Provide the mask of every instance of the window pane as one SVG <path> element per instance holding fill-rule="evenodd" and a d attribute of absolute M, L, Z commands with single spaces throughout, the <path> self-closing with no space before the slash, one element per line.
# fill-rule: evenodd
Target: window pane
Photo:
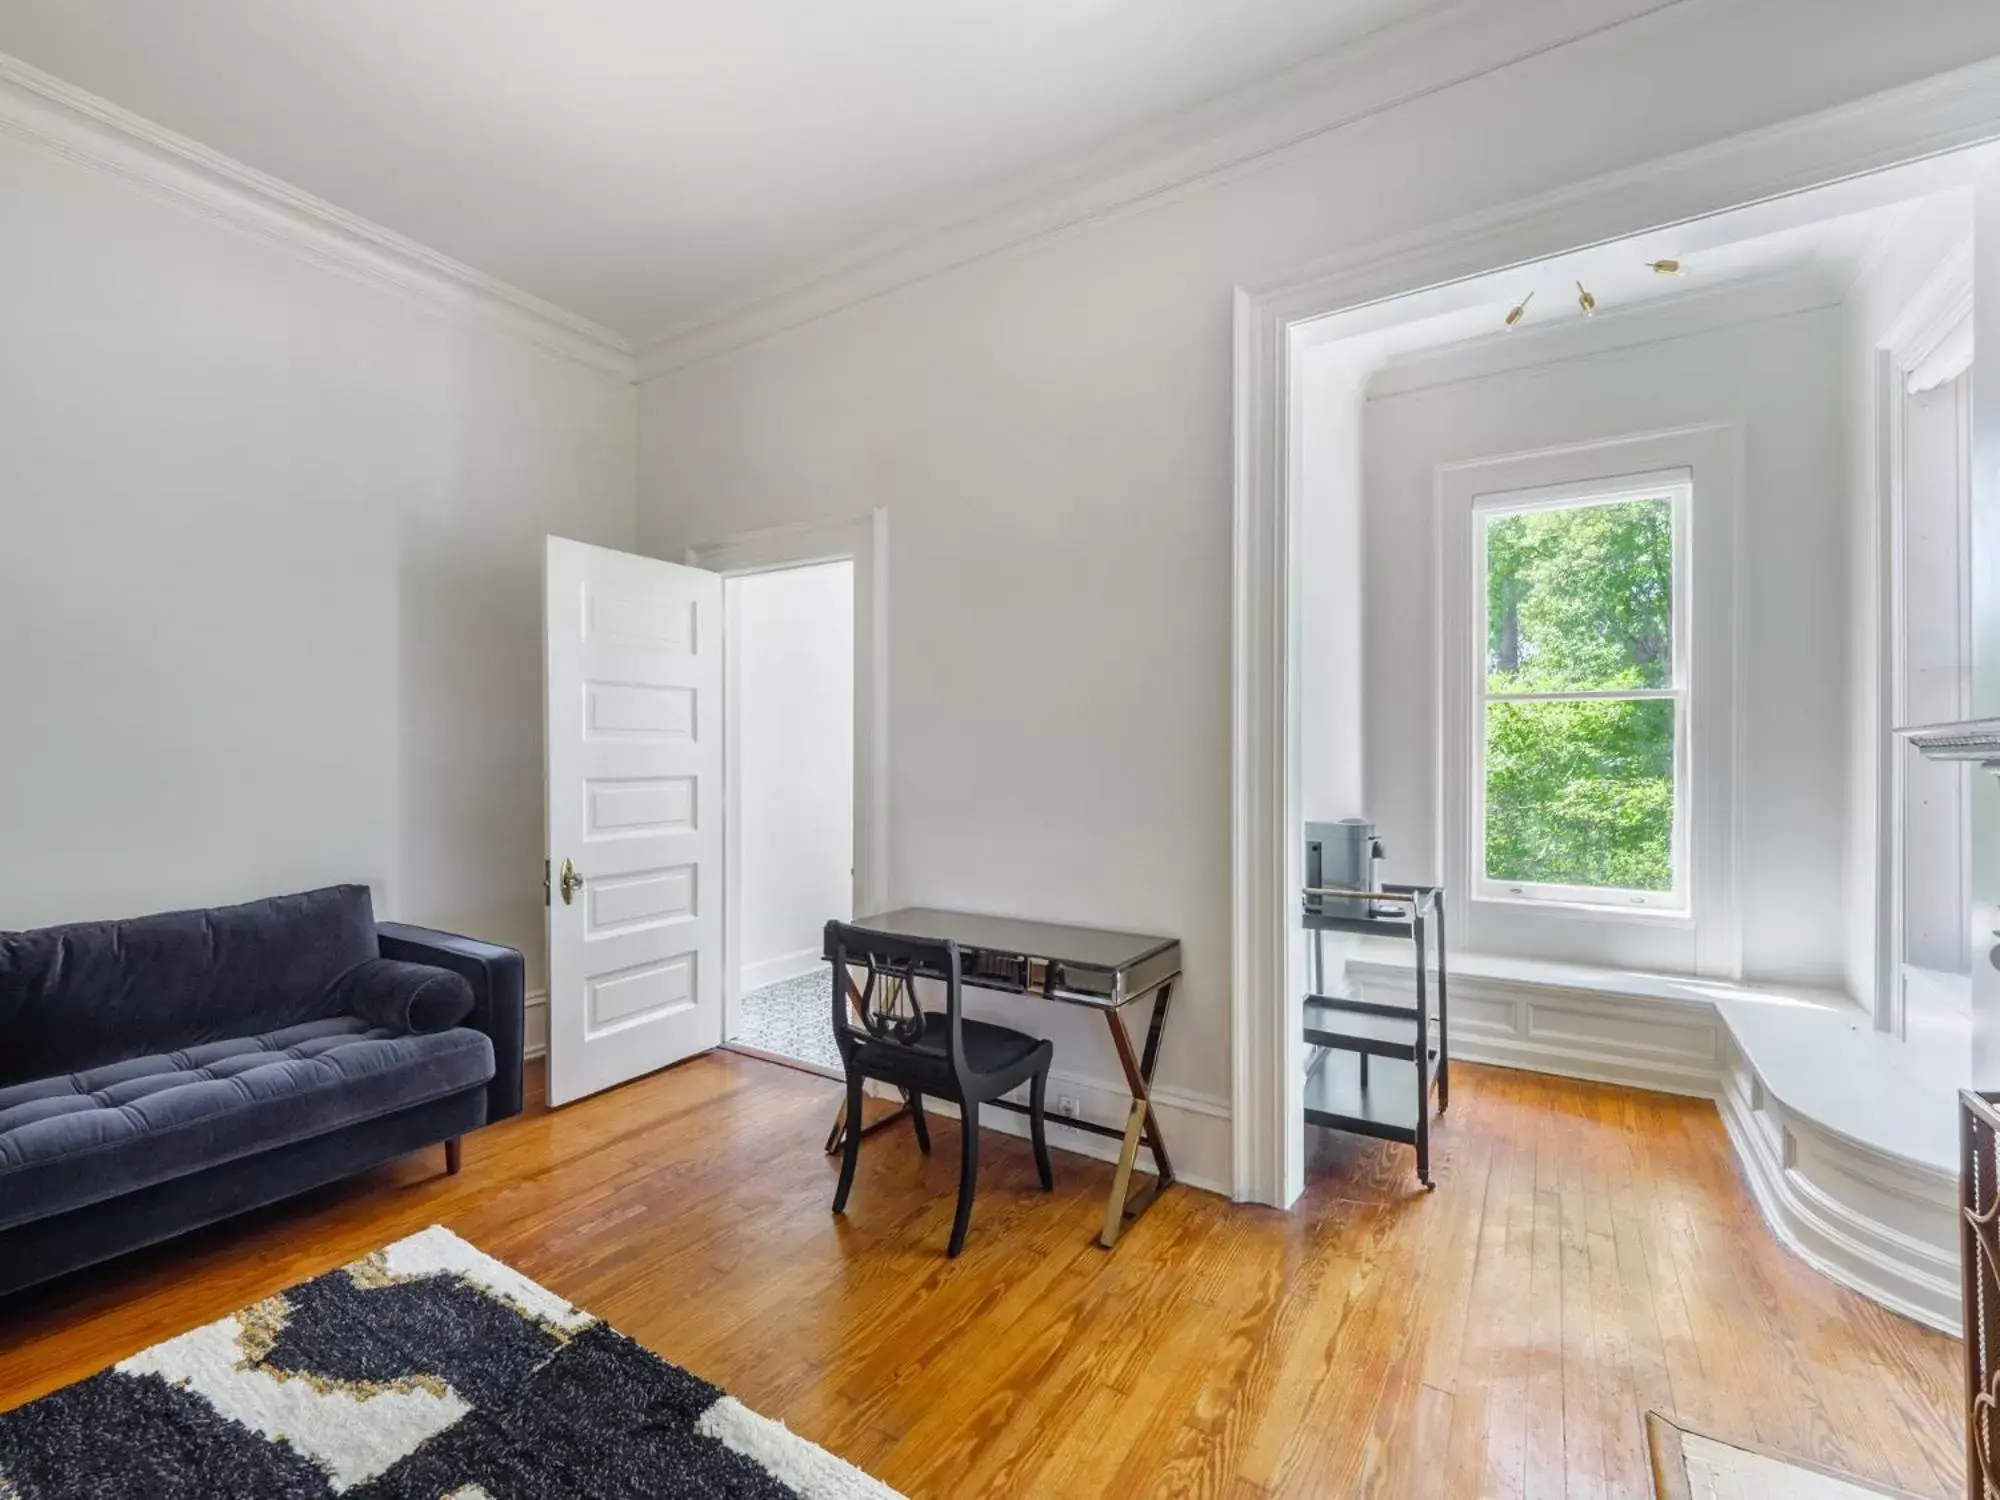
<path fill-rule="evenodd" d="M 1672 887 L 1675 707 L 1671 699 L 1488 703 L 1486 731 L 1486 874 L 1493 880 L 1665 892 Z"/>
<path fill-rule="evenodd" d="M 1669 687 L 1672 679 L 1672 501 L 1660 498 L 1542 510 L 1486 517 L 1488 653 L 1488 692 L 1496 693 Z"/>

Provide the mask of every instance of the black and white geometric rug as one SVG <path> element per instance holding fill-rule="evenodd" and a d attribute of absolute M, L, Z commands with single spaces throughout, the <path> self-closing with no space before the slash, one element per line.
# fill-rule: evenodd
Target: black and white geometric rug
<path fill-rule="evenodd" d="M 0 1416 L 0 1500 L 448 1500 L 900 1500 L 888 1487 L 637 1344 L 437 1226 Z"/>

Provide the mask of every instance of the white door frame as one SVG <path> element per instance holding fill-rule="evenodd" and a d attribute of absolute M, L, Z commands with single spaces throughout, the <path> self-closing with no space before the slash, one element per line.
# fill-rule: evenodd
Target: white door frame
<path fill-rule="evenodd" d="M 1985 62 L 1905 87 L 1341 254 L 1235 292 L 1234 353 L 1231 872 L 1232 1135 L 1235 1197 L 1284 1207 L 1296 1200 L 1304 1185 L 1302 994 L 1304 951 L 1293 910 L 1302 875 L 1297 616 L 1300 514 L 1293 502 L 1297 456 L 1289 412 L 1294 333 L 1302 324 L 1326 315 L 1709 215 L 2000 137 L 2000 62 Z"/>
<path fill-rule="evenodd" d="M 853 562 L 856 606 L 854 684 L 854 914 L 884 910 L 888 905 L 888 513 L 879 507 L 867 515 L 844 520 L 806 523 L 745 533 L 688 548 L 685 561 L 728 578 L 841 560 Z M 738 753 L 734 732 L 724 728 L 724 954 L 723 1042 L 738 1030 L 741 1004 L 740 959 L 741 878 Z M 725 726 L 733 724 L 733 695 L 725 686 Z M 731 680 L 732 645 L 725 639 L 725 684 Z"/>
<path fill-rule="evenodd" d="M 1872 1009 L 1877 1029 L 1902 1037 L 1906 1032 L 1904 799 L 1906 794 L 1906 757 L 1891 731 L 1907 722 L 1904 663 L 1906 638 L 1905 596 L 1901 583 L 1905 560 L 1906 406 L 1909 377 L 1958 325 L 1973 315 L 1973 245 L 1969 236 L 1948 252 L 1892 323 L 1875 349 L 1872 376 L 1875 472 L 1871 477 L 1875 495 L 1878 626 L 1877 697 L 1871 734 L 1876 745 L 1877 845 L 1875 867 L 1876 975 Z M 1966 640 L 1964 662 L 1970 664 L 1971 641 Z M 1970 569 L 1970 545 L 1962 562 Z"/>

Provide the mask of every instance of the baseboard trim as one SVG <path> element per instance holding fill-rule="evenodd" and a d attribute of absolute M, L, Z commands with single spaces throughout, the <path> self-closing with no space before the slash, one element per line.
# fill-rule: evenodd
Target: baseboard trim
<path fill-rule="evenodd" d="M 546 1057 L 548 1041 L 548 996 L 546 991 L 537 991 L 526 994 L 524 1005 L 524 1056 L 529 1059 Z"/>
<path fill-rule="evenodd" d="M 1154 1091 L 1153 1099 L 1179 1183 L 1229 1198 L 1232 1143 L 1229 1104 L 1218 1098 L 1161 1088 Z M 1048 1139 L 1052 1148 L 1115 1163 L 1121 1148 L 1116 1140 L 1067 1127 L 1055 1112 L 1055 1100 L 1066 1096 L 1078 1100 L 1080 1117 L 1094 1123 L 1123 1128 L 1131 1099 L 1123 1084 L 1052 1070 L 1048 1087 L 1049 1109 Z M 1031 1132 L 1027 1117 L 994 1108 L 982 1114 L 980 1127 L 1024 1138 Z M 953 1104 L 927 1098 L 926 1111 L 955 1119 L 958 1111 Z M 896 1098 L 893 1088 L 871 1084 L 869 1091 L 879 1097 Z M 1150 1171 L 1150 1154 L 1140 1151 L 1138 1170 Z M 1026 1103 L 1026 1088 L 1017 1092 Z"/>
<path fill-rule="evenodd" d="M 810 947 L 756 962 L 743 964 L 740 975 L 740 992 L 746 994 L 766 986 L 803 976 L 825 965 L 824 955 L 818 947 Z"/>
<path fill-rule="evenodd" d="M 1665 998 L 1454 972 L 1450 979 L 1453 1059 L 1707 1099 L 1714 1104 L 1757 1208 L 1772 1236 L 1818 1272 L 1899 1314 L 1954 1336 L 1961 1332 L 1956 1178 L 1929 1164 L 1872 1148 L 1788 1109 L 1768 1091 L 1732 1035 L 1724 1009 L 1699 998 Z M 1409 968 L 1373 959 L 1349 959 L 1346 973 L 1367 997 L 1413 1004 L 1414 984 Z"/>

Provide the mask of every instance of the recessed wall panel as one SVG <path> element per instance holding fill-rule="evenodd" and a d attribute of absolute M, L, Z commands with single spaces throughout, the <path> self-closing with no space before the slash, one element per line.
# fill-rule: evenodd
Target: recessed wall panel
<path fill-rule="evenodd" d="M 695 650 L 695 604 L 687 600 L 676 601 L 621 593 L 611 589 L 593 588 L 586 595 L 585 634 L 589 640 L 613 640 L 674 648 L 686 654 Z"/>
<path fill-rule="evenodd" d="M 696 870 L 692 864 L 683 865 L 601 878 L 588 889 L 588 934 L 602 935 L 689 918 L 696 914 Z"/>
<path fill-rule="evenodd" d="M 651 740 L 692 740 L 695 720 L 695 691 L 692 687 L 589 681 L 584 684 L 584 737 L 586 741 L 647 739 Z"/>
<path fill-rule="evenodd" d="M 585 780 L 585 838 L 590 839 L 631 837 L 692 831 L 696 826 L 696 777 L 676 777 Z"/>
<path fill-rule="evenodd" d="M 694 1005 L 696 954 L 686 953 L 597 976 L 588 981 L 587 1012 L 587 1034 L 593 1035 L 661 1018 Z"/>

